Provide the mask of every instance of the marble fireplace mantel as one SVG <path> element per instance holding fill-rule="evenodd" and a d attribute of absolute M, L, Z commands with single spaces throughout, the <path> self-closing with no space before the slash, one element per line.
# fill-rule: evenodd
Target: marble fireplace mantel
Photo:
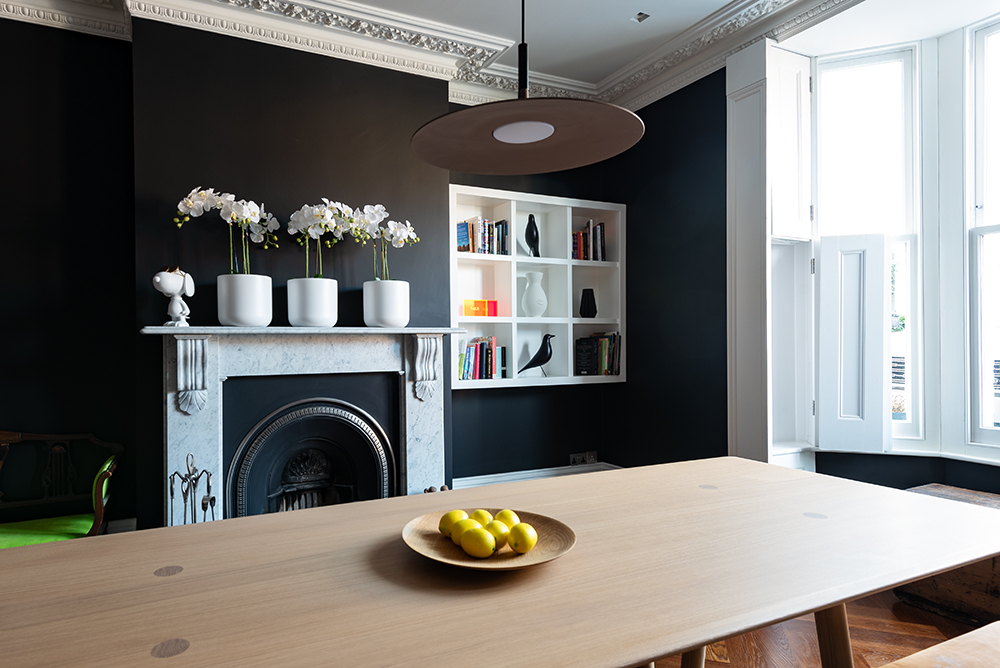
<path fill-rule="evenodd" d="M 213 494 L 217 497 L 216 518 L 226 517 L 224 486 L 226 463 L 223 458 L 223 384 L 229 377 L 382 372 L 395 372 L 402 376 L 403 391 L 400 406 L 400 443 L 394 444 L 399 470 L 399 492 L 410 494 L 444 483 L 444 407 L 443 338 L 445 334 L 465 332 L 461 329 L 426 327 L 389 328 L 231 327 L 178 327 L 158 326 L 142 328 L 142 334 L 163 336 L 164 453 L 166 474 L 187 471 L 187 455 L 192 453 L 195 467 L 212 473 Z M 165 486 L 166 523 L 171 523 L 169 487 Z M 178 511 L 173 519 L 174 525 L 185 522 Z M 205 493 L 204 481 L 197 494 Z M 197 519 L 202 522 L 202 513 L 198 508 Z"/>

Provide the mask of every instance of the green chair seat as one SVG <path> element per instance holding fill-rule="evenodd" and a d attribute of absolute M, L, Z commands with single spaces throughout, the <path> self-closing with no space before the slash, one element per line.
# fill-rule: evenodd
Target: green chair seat
<path fill-rule="evenodd" d="M 110 500 L 109 491 L 109 481 L 117 465 L 117 454 L 112 454 L 99 469 L 94 479 L 92 490 L 94 512 L 88 513 L 0 524 L 0 549 L 19 546 L 55 542 L 95 535 L 103 532 L 105 527 L 105 509 Z"/>
<path fill-rule="evenodd" d="M 67 540 L 87 536 L 93 526 L 95 518 L 93 512 L 84 514 L 0 524 L 0 549 L 22 545 L 39 544 Z"/>

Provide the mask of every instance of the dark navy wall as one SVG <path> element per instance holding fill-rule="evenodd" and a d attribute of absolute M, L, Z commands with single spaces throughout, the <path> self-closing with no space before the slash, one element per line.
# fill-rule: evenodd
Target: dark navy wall
<path fill-rule="evenodd" d="M 816 470 L 820 473 L 902 489 L 933 483 L 940 483 L 985 492 L 1000 493 L 1000 468 L 990 465 L 938 457 L 930 457 L 895 455 L 842 453 L 816 452 Z"/>
<path fill-rule="evenodd" d="M 4 286 L 0 319 L 0 430 L 58 434 L 92 432 L 100 438 L 127 446 L 115 477 L 115 498 L 110 517 L 130 517 L 135 515 L 135 397 L 132 184 L 131 48 L 126 42 L 0 18 L 0 60 L 3 64 L 3 100 L 0 104 L 0 186 L 3 202 L 0 241 L 0 280 Z"/>
<path fill-rule="evenodd" d="M 355 206 L 382 203 L 394 219 L 410 219 L 422 242 L 402 249 L 390 249 L 390 276 L 411 282 L 411 326 L 446 326 L 448 322 L 448 173 L 419 161 L 409 148 L 410 135 L 426 121 L 447 111 L 447 82 L 148 20 L 133 20 L 135 146 L 136 328 L 165 320 L 166 300 L 152 288 L 151 278 L 161 265 L 176 264 L 193 275 L 199 287 L 189 303 L 192 325 L 217 325 L 214 283 L 218 274 L 229 273 L 227 228 L 215 212 L 194 219 L 179 230 L 171 223 L 177 201 L 195 186 L 212 187 L 261 203 L 284 222 L 297 208 L 325 197 Z M 140 524 L 154 525 L 162 515 L 162 466 L 160 424 L 160 341 L 145 337 L 137 360 L 143 372 L 140 387 L 140 485 L 150 491 L 141 495 Z M 372 248 L 347 241 L 326 252 L 323 274 L 338 280 L 341 293 L 339 326 L 363 325 L 360 296 L 361 284 L 372 279 Z M 273 325 L 288 325 L 284 289 L 287 279 L 304 275 L 303 253 L 283 229 L 279 233 L 280 249 L 252 251 L 251 270 L 271 276 L 276 288 Z"/>
<path fill-rule="evenodd" d="M 457 477 L 545 466 L 567 466 L 569 454 L 596 449 L 601 460 L 628 466 L 725 455 L 727 451 L 726 336 L 726 104 L 724 71 L 716 72 L 638 111 L 646 126 L 646 135 L 635 147 L 608 161 L 580 169 L 537 176 L 491 177 L 452 173 L 454 183 L 622 203 L 627 205 L 626 248 L 628 382 L 618 385 L 457 391 L 453 393 L 453 473 Z"/>

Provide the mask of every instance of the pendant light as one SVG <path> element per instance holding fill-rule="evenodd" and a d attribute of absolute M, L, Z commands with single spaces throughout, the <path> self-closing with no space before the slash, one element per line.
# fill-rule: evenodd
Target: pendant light
<path fill-rule="evenodd" d="M 621 107 L 601 101 L 567 98 L 529 98 L 527 45 L 524 36 L 524 0 L 522 0 L 522 39 L 518 49 L 518 98 L 482 104 L 438 117 L 418 129 L 411 139 L 411 147 L 420 158 L 433 165 L 453 171 L 489 175 L 511 175 L 545 173 L 588 165 L 614 156 L 633 146 L 643 136 L 644 124 L 636 114 Z"/>

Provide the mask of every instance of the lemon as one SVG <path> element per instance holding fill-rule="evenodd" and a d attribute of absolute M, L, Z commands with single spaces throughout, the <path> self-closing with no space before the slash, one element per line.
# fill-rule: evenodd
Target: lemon
<path fill-rule="evenodd" d="M 507 544 L 509 529 L 502 521 L 494 520 L 487 524 L 484 528 L 487 531 L 493 536 L 496 542 L 496 549 L 498 550 Z"/>
<path fill-rule="evenodd" d="M 470 514 L 468 518 L 478 521 L 480 525 L 484 527 L 488 524 L 494 519 L 492 515 L 487 511 L 482 509 L 477 509 Z"/>
<path fill-rule="evenodd" d="M 463 531 L 461 539 L 461 546 L 464 551 L 471 556 L 479 558 L 485 558 L 490 556 L 495 552 L 497 545 L 495 538 L 490 532 L 483 528 L 474 528 Z"/>
<path fill-rule="evenodd" d="M 528 552 L 536 545 L 538 538 L 537 531 L 529 524 L 521 522 L 511 528 L 508 537 L 508 543 L 513 551 L 523 554 Z"/>
<path fill-rule="evenodd" d="M 457 509 L 446 513 L 442 516 L 438 527 L 440 532 L 444 535 L 450 537 L 453 524 L 459 520 L 468 518 L 468 514 L 463 510 Z"/>
<path fill-rule="evenodd" d="M 494 519 L 504 523 L 509 529 L 520 522 L 519 518 L 515 512 L 509 509 L 504 509 L 497 513 Z"/>
<path fill-rule="evenodd" d="M 478 522 L 470 518 L 460 519 L 453 524 L 451 532 L 451 539 L 455 544 L 460 546 L 463 533 L 473 528 L 482 528 L 482 525 Z"/>

